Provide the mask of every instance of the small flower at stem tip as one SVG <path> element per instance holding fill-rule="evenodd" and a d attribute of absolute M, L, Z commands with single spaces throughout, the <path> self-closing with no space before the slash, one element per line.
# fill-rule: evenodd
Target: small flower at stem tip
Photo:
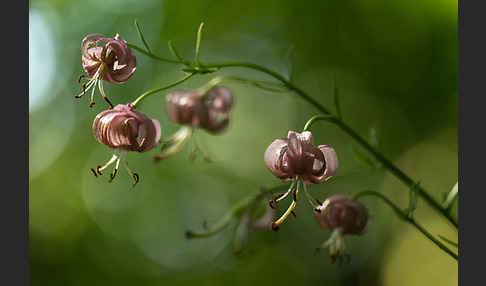
<path fill-rule="evenodd" d="M 82 41 L 81 47 L 82 53 L 82 67 L 90 78 L 86 79 L 88 81 L 82 85 L 83 91 L 74 97 L 78 98 L 82 97 L 88 90 L 92 89 L 91 98 L 89 104 L 91 108 L 94 104 L 94 92 L 97 86 L 103 99 L 113 108 L 113 105 L 104 92 L 102 81 L 106 81 L 112 83 L 122 83 L 128 80 L 133 74 L 136 69 L 136 57 L 123 39 L 117 33 L 115 37 L 106 37 L 100 34 L 89 34 Z M 86 78 L 86 75 L 80 75 L 77 79 L 80 84 L 82 79 Z"/>

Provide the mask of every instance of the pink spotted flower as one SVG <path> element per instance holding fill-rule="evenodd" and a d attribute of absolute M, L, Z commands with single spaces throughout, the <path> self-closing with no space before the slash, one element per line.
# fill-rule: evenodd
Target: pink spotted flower
<path fill-rule="evenodd" d="M 314 209 L 314 214 L 317 221 L 322 229 L 333 231 L 330 238 L 317 249 L 324 248 L 329 248 L 331 260 L 332 264 L 337 259 L 341 260 L 344 257 L 350 257 L 347 253 L 344 241 L 344 235 L 363 235 L 365 232 L 370 219 L 366 208 L 360 203 L 350 199 L 346 196 L 342 194 L 337 194 L 330 197 Z"/>
<path fill-rule="evenodd" d="M 118 170 L 120 162 L 122 162 L 130 175 L 134 180 L 134 184 L 138 183 L 139 178 L 138 174 L 133 172 L 128 166 L 126 160 L 123 160 L 125 153 L 129 151 L 146 152 L 152 149 L 159 141 L 161 137 L 161 128 L 158 120 L 152 119 L 143 113 L 138 111 L 133 108 L 132 104 L 119 104 L 112 109 L 106 110 L 98 114 L 94 119 L 92 127 L 94 136 L 97 141 L 115 150 L 115 152 L 111 159 L 104 165 L 91 170 L 95 176 L 102 175 L 102 171 L 115 162 L 115 166 L 110 176 L 109 182 L 113 180 Z"/>
<path fill-rule="evenodd" d="M 271 173 L 282 181 L 292 181 L 291 186 L 287 192 L 279 195 L 274 199 L 270 201 L 271 207 L 275 203 L 280 201 L 292 193 L 292 203 L 282 217 L 270 225 L 273 230 L 278 230 L 280 224 L 291 214 L 295 215 L 294 211 L 299 193 L 302 185 L 303 190 L 312 206 L 314 204 L 307 190 L 307 186 L 311 184 L 319 184 L 328 180 L 336 173 L 338 165 L 338 159 L 335 151 L 330 145 L 322 145 L 314 146 L 312 142 L 312 134 L 309 130 L 301 133 L 289 130 L 287 138 L 279 138 L 272 142 L 265 152 L 264 157 L 265 164 Z"/>
<path fill-rule="evenodd" d="M 104 36 L 100 34 L 90 34 L 83 39 L 81 47 L 82 51 L 82 65 L 88 77 L 87 82 L 83 84 L 83 90 L 80 94 L 76 96 L 78 98 L 85 94 L 88 90 L 92 89 L 91 98 L 89 106 L 94 106 L 94 101 L 93 97 L 97 84 L 101 95 L 106 102 L 113 108 L 113 105 L 105 94 L 103 88 L 103 81 L 114 83 L 122 83 L 128 80 L 133 74 L 136 68 L 136 57 L 128 46 L 125 40 L 124 41 L 118 33 L 114 38 Z M 86 76 L 82 75 L 79 80 Z"/>

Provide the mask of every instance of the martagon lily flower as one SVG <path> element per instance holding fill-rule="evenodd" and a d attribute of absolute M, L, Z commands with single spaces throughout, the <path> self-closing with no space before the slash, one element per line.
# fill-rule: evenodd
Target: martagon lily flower
<path fill-rule="evenodd" d="M 112 109 L 106 110 L 98 114 L 94 120 L 92 128 L 95 139 L 99 142 L 115 150 L 115 152 L 111 159 L 104 165 L 91 170 L 95 176 L 102 175 L 102 171 L 112 164 L 116 162 L 115 166 L 110 176 L 109 183 L 114 179 L 119 167 L 120 161 L 124 164 L 129 174 L 133 179 L 135 185 L 139 180 L 139 176 L 130 169 L 127 162 L 123 158 L 127 151 L 147 152 L 153 148 L 159 141 L 161 137 L 161 128 L 158 120 L 151 119 L 145 114 L 134 109 L 131 103 L 127 104 L 119 104 Z"/>
<path fill-rule="evenodd" d="M 184 145 L 192 135 L 196 129 L 201 128 L 212 134 L 220 134 L 228 127 L 231 109 L 233 105 L 233 97 L 231 92 L 228 88 L 220 86 L 215 86 L 206 93 L 202 94 L 196 91 L 192 92 L 181 90 L 177 90 L 170 93 L 166 96 L 166 111 L 171 121 L 177 124 L 183 125 L 174 135 L 165 142 L 163 146 L 164 150 L 153 159 L 157 160 L 164 159 L 172 155 L 181 150 Z M 200 150 L 197 145 L 195 150 Z"/>
<path fill-rule="evenodd" d="M 90 34 L 83 39 L 81 47 L 82 51 L 82 65 L 88 76 L 87 81 L 83 85 L 83 91 L 74 97 L 79 98 L 85 94 L 88 90 L 92 89 L 91 97 L 89 105 L 91 108 L 94 104 L 94 92 L 97 86 L 103 99 L 113 108 L 111 101 L 106 96 L 103 89 L 103 80 L 112 83 L 122 83 L 128 80 L 132 75 L 136 68 L 136 57 L 127 45 L 126 41 L 122 39 L 120 35 L 116 34 L 115 38 L 106 37 L 100 34 Z M 86 75 L 82 75 L 78 79 L 79 83 Z M 100 42 L 104 45 L 99 46 Z"/>
<path fill-rule="evenodd" d="M 314 206 L 313 200 L 307 190 L 307 185 L 314 184 L 318 184 L 328 180 L 337 172 L 338 162 L 337 155 L 334 149 L 328 145 L 324 145 L 312 146 L 312 134 L 309 130 L 299 133 L 289 130 L 287 138 L 280 138 L 271 143 L 265 152 L 264 156 L 264 160 L 267 167 L 276 177 L 283 181 L 292 181 L 291 185 L 287 192 L 279 195 L 268 203 L 274 208 L 273 204 L 282 200 L 290 194 L 292 194 L 292 203 L 284 214 L 276 221 L 271 224 L 271 228 L 276 231 L 291 213 L 295 216 L 294 211 L 301 185 L 310 204 Z"/>
<path fill-rule="evenodd" d="M 369 220 L 367 209 L 360 203 L 352 200 L 342 194 L 337 194 L 328 198 L 324 202 L 314 209 L 314 213 L 317 221 L 322 229 L 333 231 L 329 239 L 322 244 L 317 250 L 324 248 L 329 248 L 330 251 L 331 263 L 334 263 L 338 258 L 341 262 L 343 257 L 350 257 L 347 253 L 344 241 L 344 235 L 362 235 L 365 233 Z"/>

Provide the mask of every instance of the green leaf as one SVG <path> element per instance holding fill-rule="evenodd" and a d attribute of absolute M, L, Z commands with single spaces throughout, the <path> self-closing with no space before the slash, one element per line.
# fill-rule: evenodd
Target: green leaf
<path fill-rule="evenodd" d="M 142 33 L 137 19 L 135 19 L 135 26 L 139 37 L 143 43 L 145 47 L 147 50 L 147 52 L 151 53 L 151 51 L 148 44 L 145 39 Z"/>
<path fill-rule="evenodd" d="M 173 45 L 172 40 L 169 40 L 168 42 L 168 46 L 170 51 L 174 57 L 175 57 L 181 62 L 183 62 L 184 61 L 182 57 L 179 54 Z"/>
<path fill-rule="evenodd" d="M 199 67 L 200 66 L 199 59 L 200 45 L 202 36 L 202 32 L 204 25 L 204 23 L 202 22 L 199 27 L 197 34 L 196 46 L 195 55 L 195 62 L 197 67 Z"/>

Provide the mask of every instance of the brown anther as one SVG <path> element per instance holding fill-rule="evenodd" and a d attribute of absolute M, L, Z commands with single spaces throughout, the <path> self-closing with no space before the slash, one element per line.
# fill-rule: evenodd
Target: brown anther
<path fill-rule="evenodd" d="M 99 164 L 96 168 L 96 173 L 100 175 L 102 175 L 101 170 L 100 170 L 102 166 L 100 165 Z"/>
<path fill-rule="evenodd" d="M 274 231 L 278 231 L 279 230 L 279 226 L 274 222 L 272 222 L 271 227 L 272 230 Z"/>
<path fill-rule="evenodd" d="M 90 169 L 93 173 L 96 178 L 98 176 L 96 172 L 93 168 L 90 168 Z"/>
<path fill-rule="evenodd" d="M 134 187 L 139 181 L 139 175 L 137 173 L 133 173 L 132 177 L 133 177 L 134 181 L 134 185 L 133 183 Z"/>
<path fill-rule="evenodd" d="M 110 182 L 111 183 L 115 177 L 117 173 L 117 169 L 113 169 L 115 170 L 110 174 L 110 178 L 108 182 Z"/>
<path fill-rule="evenodd" d="M 294 211 L 291 211 L 292 215 L 296 218 L 296 215 Z"/>
<path fill-rule="evenodd" d="M 79 75 L 78 79 L 78 83 L 81 83 L 81 78 L 82 80 L 85 76 L 86 75 L 82 74 L 80 75 Z"/>
<path fill-rule="evenodd" d="M 95 106 L 95 102 L 94 101 L 90 101 L 89 105 L 90 109 L 94 104 Z"/>
<path fill-rule="evenodd" d="M 275 209 L 275 208 L 274 204 L 273 206 L 274 200 L 269 200 L 268 202 L 269 206 L 273 209 Z"/>

